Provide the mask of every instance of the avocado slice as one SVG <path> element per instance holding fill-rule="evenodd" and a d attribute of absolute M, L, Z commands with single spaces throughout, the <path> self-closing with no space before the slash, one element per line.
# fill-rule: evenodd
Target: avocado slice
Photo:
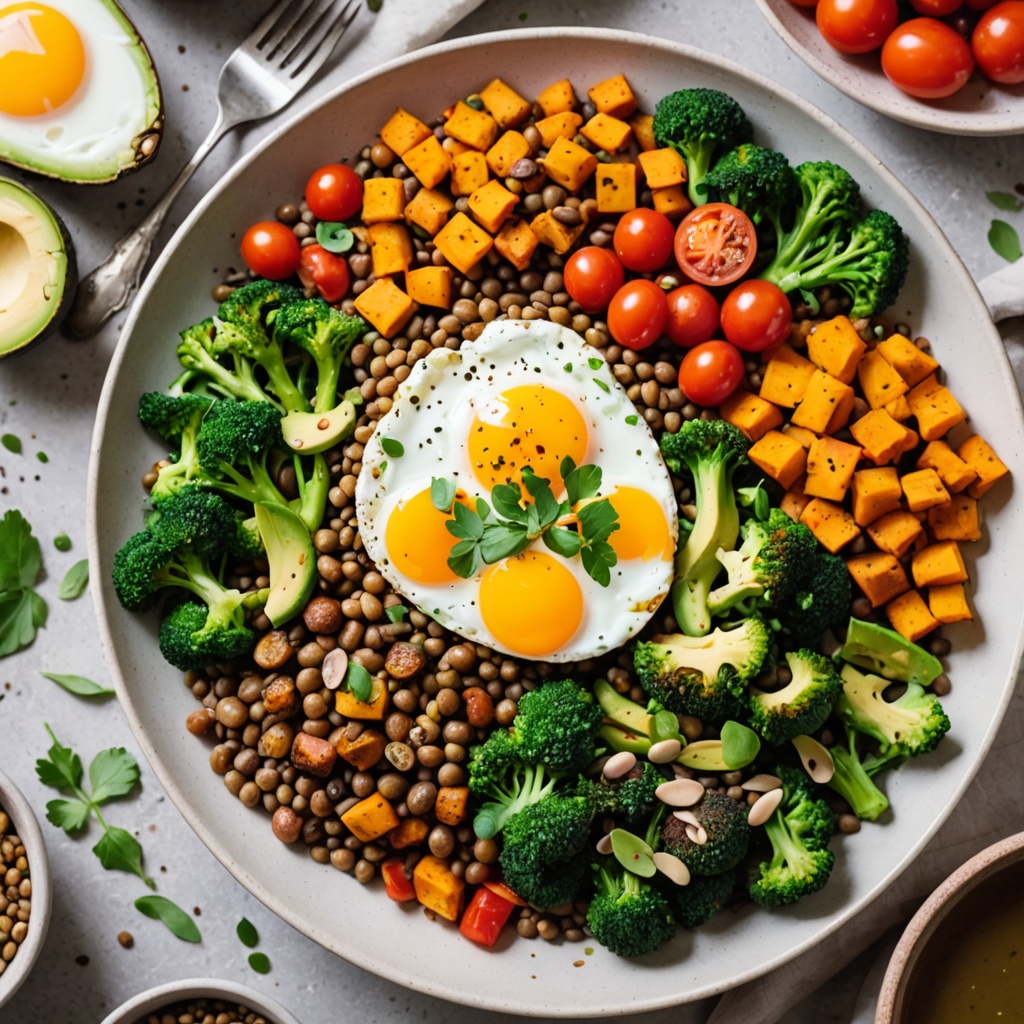
<path fill-rule="evenodd" d="M 57 328 L 69 309 L 76 281 L 74 254 L 71 241 L 61 220 L 38 196 L 16 181 L 0 177 L 0 357 L 24 350 L 33 343 L 42 340 Z"/>
<path fill-rule="evenodd" d="M 894 631 L 873 622 L 850 618 L 845 642 L 838 652 L 840 658 L 876 673 L 888 679 L 927 686 L 944 670 L 939 659 Z"/>
<path fill-rule="evenodd" d="M 254 504 L 257 526 L 266 551 L 269 564 L 270 590 L 264 611 L 275 628 L 303 610 L 315 587 L 317 578 L 316 555 L 308 530 L 298 515 L 286 506 L 269 502 L 261 502 Z"/>
<path fill-rule="evenodd" d="M 285 414 L 280 421 L 286 444 L 295 451 L 304 454 L 314 454 L 324 452 L 352 433 L 356 419 L 355 405 L 346 399 L 333 409 L 323 413 L 296 411 Z"/>

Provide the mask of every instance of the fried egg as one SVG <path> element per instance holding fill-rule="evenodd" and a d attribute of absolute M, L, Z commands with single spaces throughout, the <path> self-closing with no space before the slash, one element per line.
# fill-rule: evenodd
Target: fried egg
<path fill-rule="evenodd" d="M 648 621 L 670 589 L 678 531 L 678 511 L 671 480 L 654 438 L 599 353 L 573 331 L 545 321 L 496 321 L 458 351 L 438 348 L 415 365 L 365 448 L 355 496 L 359 528 L 366 552 L 392 586 L 426 614 L 463 637 L 511 655 L 553 662 L 579 661 L 622 645 Z M 460 578 L 447 563 L 456 539 L 445 526 L 451 514 L 437 510 L 431 500 L 431 478 L 454 480 L 458 500 L 473 508 L 478 497 L 488 501 L 496 484 L 521 483 L 524 468 L 550 481 L 556 499 L 566 496 L 559 469 L 566 455 L 578 465 L 594 464 L 603 470 L 599 497 L 608 499 L 618 515 L 619 528 L 608 539 L 618 557 L 607 588 L 590 578 L 579 556 L 565 557 L 552 551 L 539 538 L 520 554 L 479 566 L 471 578 Z"/>
<path fill-rule="evenodd" d="M 25 168 L 73 181 L 107 181 L 124 169 L 151 157 L 159 140 L 160 93 L 149 55 L 126 17 L 111 0 L 53 0 L 6 3 L 0 0 L 0 157 Z"/>

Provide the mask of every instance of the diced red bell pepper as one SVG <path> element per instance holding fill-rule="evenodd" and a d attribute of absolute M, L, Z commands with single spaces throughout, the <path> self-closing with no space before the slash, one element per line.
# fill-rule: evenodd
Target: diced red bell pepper
<path fill-rule="evenodd" d="M 503 897 L 518 907 L 525 907 L 529 904 L 522 899 L 510 888 L 503 881 L 497 880 L 487 880 L 482 884 L 492 892 L 499 896 Z"/>
<path fill-rule="evenodd" d="M 386 895 L 391 899 L 397 902 L 413 901 L 417 898 L 412 880 L 405 875 L 404 870 L 405 859 L 400 857 L 384 860 L 381 865 L 381 875 L 384 881 Z"/>
<path fill-rule="evenodd" d="M 488 947 L 493 947 L 516 905 L 484 884 L 476 890 L 462 917 L 459 927 L 460 933 L 470 939 Z"/>

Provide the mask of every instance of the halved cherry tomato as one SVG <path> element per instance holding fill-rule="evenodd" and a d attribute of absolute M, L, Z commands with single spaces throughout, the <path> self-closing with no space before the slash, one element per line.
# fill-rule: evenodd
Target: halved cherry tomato
<path fill-rule="evenodd" d="M 907 94 L 922 98 L 940 98 L 952 95 L 966 84 L 974 67 L 974 62 L 968 42 L 952 28 L 941 21 L 930 18 L 915 18 L 901 24 L 886 39 L 881 55 L 882 69 L 891 82 Z"/>
<path fill-rule="evenodd" d="M 612 251 L 596 246 L 588 246 L 578 250 L 569 257 L 563 269 L 563 279 L 566 292 L 587 313 L 604 312 L 615 293 L 624 283 L 624 272 L 622 264 Z"/>
<path fill-rule="evenodd" d="M 331 253 L 318 244 L 302 247 L 297 272 L 300 280 L 306 288 L 315 286 L 324 300 L 330 303 L 336 303 L 346 294 L 350 281 L 350 274 L 347 260 Z"/>
<path fill-rule="evenodd" d="M 773 283 L 755 278 L 737 284 L 723 301 L 721 309 L 721 325 L 726 338 L 743 351 L 758 352 L 771 347 L 789 334 L 792 318 L 791 304 L 783 291 Z"/>
<path fill-rule="evenodd" d="M 384 860 L 381 864 L 381 875 L 385 885 L 385 893 L 391 899 L 397 902 L 408 902 L 416 899 L 415 889 L 412 880 L 405 875 L 404 871 L 405 857 L 394 857 Z"/>
<path fill-rule="evenodd" d="M 719 325 L 720 306 L 717 300 L 707 288 L 698 284 L 687 284 L 674 289 L 667 294 L 668 317 L 665 328 L 666 335 L 678 346 L 691 347 L 711 339 Z"/>
<path fill-rule="evenodd" d="M 363 181 L 350 166 L 342 164 L 330 164 L 322 167 L 315 171 L 308 181 L 305 192 L 305 199 L 310 209 L 318 219 L 337 222 L 344 221 L 353 216 L 361 208 L 363 197 Z"/>
<path fill-rule="evenodd" d="M 465 910 L 459 924 L 459 930 L 462 935 L 489 948 L 494 945 L 516 905 L 487 886 L 482 886 L 477 889 Z"/>
<path fill-rule="evenodd" d="M 672 223 L 665 215 L 650 208 L 640 207 L 621 215 L 613 235 L 613 247 L 621 263 L 628 269 L 642 273 L 660 270 L 671 259 L 675 229 Z"/>
<path fill-rule="evenodd" d="M 740 351 L 728 341 L 711 340 L 689 350 L 683 359 L 679 371 L 679 386 L 689 400 L 701 406 L 710 407 L 719 405 L 736 390 L 744 376 L 744 363 Z"/>
<path fill-rule="evenodd" d="M 1024 0 L 1003 0 L 982 15 L 971 37 L 971 49 L 981 71 L 992 81 L 1006 85 L 1012 85 L 1024 82 Z"/>
<path fill-rule="evenodd" d="M 668 310 L 665 292 L 652 281 L 640 278 L 626 283 L 616 291 L 608 307 L 607 322 L 612 337 L 620 344 L 632 350 L 641 350 L 654 343 L 663 333 L 668 315 Z"/>
<path fill-rule="evenodd" d="M 275 281 L 287 279 L 296 273 L 300 257 L 300 244 L 292 229 L 283 224 L 275 221 L 264 221 L 252 225 L 245 233 L 241 242 L 241 255 L 247 266 L 257 275 Z"/>
<path fill-rule="evenodd" d="M 674 244 L 676 259 L 681 270 L 687 277 L 699 284 L 714 286 L 729 284 L 741 277 L 751 266 L 756 255 L 757 245 L 756 235 L 752 222 L 740 209 L 725 203 L 715 202 L 698 206 L 682 220 L 676 232 Z"/>
<path fill-rule="evenodd" d="M 849 55 L 869 52 L 880 47 L 898 22 L 897 0 L 820 0 L 815 15 L 818 28 L 824 38 L 834 48 Z"/>

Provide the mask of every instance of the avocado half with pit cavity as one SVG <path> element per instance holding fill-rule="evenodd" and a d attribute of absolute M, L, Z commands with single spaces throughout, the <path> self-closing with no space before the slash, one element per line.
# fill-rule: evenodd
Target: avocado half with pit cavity
<path fill-rule="evenodd" d="M 23 185 L 10 179 L 0 178 L 0 357 L 16 353 L 45 338 L 57 328 L 69 309 L 76 282 L 74 253 L 70 237 L 59 217 L 36 195 Z"/>

